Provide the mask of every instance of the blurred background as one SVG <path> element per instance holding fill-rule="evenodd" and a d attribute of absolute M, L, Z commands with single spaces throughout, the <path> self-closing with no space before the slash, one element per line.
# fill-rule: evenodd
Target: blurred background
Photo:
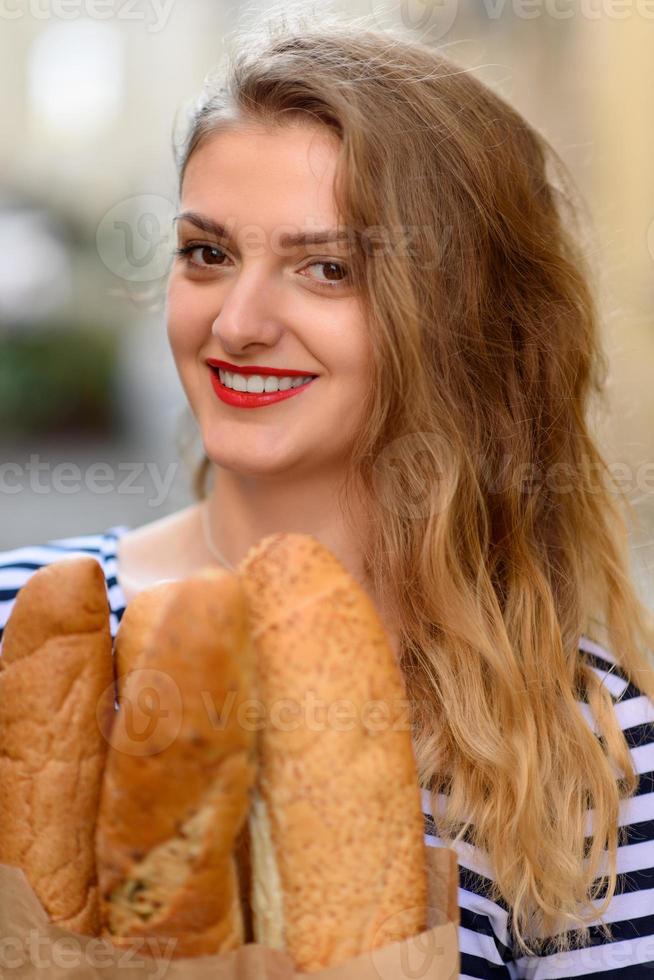
<path fill-rule="evenodd" d="M 201 450 L 166 339 L 164 299 L 176 205 L 176 180 L 172 144 L 176 123 L 224 55 L 233 33 L 284 5 L 230 0 L 4 0 L 0 10 L 0 550 L 56 538 L 148 523 L 191 503 L 190 470 Z M 610 358 L 610 414 L 597 425 L 604 454 L 627 486 L 639 520 L 631 533 L 633 571 L 650 606 L 654 608 L 654 278 L 654 4 L 646 0 L 345 0 L 328 8 L 354 20 L 371 14 L 379 28 L 400 26 L 406 34 L 438 47 L 505 97 L 547 137 L 569 167 L 594 224 L 593 261 L 599 272 L 606 348 Z M 189 441 L 189 455 L 180 455 L 180 439 Z"/>

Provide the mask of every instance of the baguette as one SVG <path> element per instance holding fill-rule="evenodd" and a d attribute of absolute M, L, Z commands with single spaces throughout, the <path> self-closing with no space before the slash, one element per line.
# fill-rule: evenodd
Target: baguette
<path fill-rule="evenodd" d="M 89 556 L 67 558 L 38 568 L 20 589 L 5 628 L 0 666 L 0 863 L 21 867 L 51 921 L 66 930 L 96 936 L 99 928 L 99 904 L 94 847 L 94 832 L 114 696 L 110 613 L 104 575 L 98 562 Z"/>
<path fill-rule="evenodd" d="M 266 719 L 257 736 L 258 769 L 249 818 L 253 868 L 251 898 L 255 941 L 290 954 L 296 970 L 309 973 L 338 964 L 378 947 L 418 934 L 427 928 L 427 871 L 424 851 L 421 800 L 402 675 L 372 601 L 332 554 L 310 535 L 276 533 L 255 544 L 238 567 L 247 597 L 257 661 L 257 691 Z"/>
<path fill-rule="evenodd" d="M 234 849 L 247 816 L 250 788 L 255 776 L 254 731 L 240 718 L 239 707 L 250 692 L 253 676 L 253 656 L 244 594 L 237 576 L 222 570 L 208 569 L 171 585 L 151 629 L 144 632 L 145 647 L 133 670 L 123 676 L 121 706 L 111 733 L 97 825 L 96 842 L 101 899 L 102 936 L 125 948 L 135 938 L 153 937 L 174 942 L 173 958 L 226 952 L 244 943 L 244 927 Z M 156 711 L 142 736 L 134 737 L 145 726 L 133 714 L 148 698 Z M 123 650 L 127 649 L 128 624 L 141 621 L 136 614 L 124 623 Z M 150 609 L 159 608 L 153 597 Z"/>
<path fill-rule="evenodd" d="M 176 581 L 164 581 L 139 592 L 130 600 L 124 611 L 116 636 L 114 647 L 114 658 L 118 698 L 120 699 L 123 680 L 137 665 L 137 661 L 147 647 L 152 632 L 156 627 L 168 598 L 173 595 L 178 584 Z"/>

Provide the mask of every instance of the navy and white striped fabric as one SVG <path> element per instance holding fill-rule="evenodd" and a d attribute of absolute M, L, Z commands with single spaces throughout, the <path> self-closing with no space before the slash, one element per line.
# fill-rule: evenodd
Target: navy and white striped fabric
<path fill-rule="evenodd" d="M 654 704 L 637 688 L 629 684 L 614 655 L 584 636 L 579 647 L 612 695 L 619 723 L 626 736 L 635 768 L 640 777 L 636 795 L 621 803 L 619 823 L 628 827 L 628 842 L 619 848 L 617 889 L 604 920 L 612 927 L 613 941 L 607 941 L 595 926 L 591 926 L 591 941 L 586 947 L 563 954 L 523 957 L 515 948 L 510 926 L 510 910 L 506 904 L 492 902 L 485 897 L 492 874 L 485 855 L 463 841 L 456 845 L 459 868 L 459 887 L 461 978 L 528 978 L 532 980 L 562 980 L 573 977 L 600 977 L 604 980 L 644 980 L 654 976 Z M 27 546 L 0 553 L 0 640 L 18 590 L 37 568 L 76 553 L 94 556 L 104 569 L 111 615 L 111 632 L 114 637 L 125 608 L 125 599 L 116 576 L 116 551 L 118 539 L 129 528 L 116 525 L 99 534 L 53 540 L 41 546 Z M 422 792 L 426 844 L 433 846 L 443 846 L 436 834 L 427 791 Z M 587 703 L 577 702 L 588 723 L 597 733 L 597 726 Z M 586 836 L 592 835 L 592 811 L 588 813 Z"/>
<path fill-rule="evenodd" d="M 116 551 L 119 538 L 130 529 L 123 525 L 112 527 L 103 533 L 51 540 L 43 545 L 25 546 L 0 553 L 0 640 L 19 589 L 38 568 L 77 554 L 91 556 L 99 562 L 105 574 L 110 610 L 110 626 L 112 637 L 116 634 L 126 604 L 124 596 L 116 577 Z"/>

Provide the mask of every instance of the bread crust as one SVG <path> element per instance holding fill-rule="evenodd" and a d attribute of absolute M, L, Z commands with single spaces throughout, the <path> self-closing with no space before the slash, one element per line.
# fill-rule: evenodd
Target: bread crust
<path fill-rule="evenodd" d="M 159 583 L 136 594 L 130 601 L 124 610 L 114 643 L 114 659 L 118 696 L 120 696 L 122 678 L 136 667 L 138 659 L 146 648 L 165 606 L 167 599 L 175 593 L 178 583 L 173 580 Z"/>
<path fill-rule="evenodd" d="M 129 946 L 131 939 L 147 937 L 174 941 L 172 958 L 226 952 L 245 941 L 234 849 L 247 816 L 250 788 L 255 776 L 254 731 L 243 723 L 239 707 L 250 695 L 254 665 L 245 598 L 238 577 L 223 570 L 210 569 L 171 585 L 151 631 L 145 630 L 146 645 L 134 668 L 121 679 L 121 705 L 112 733 L 101 797 L 96 840 L 101 898 L 102 934 L 118 946 Z M 147 702 L 153 707 L 154 724 L 144 728 L 132 709 Z"/>
<path fill-rule="evenodd" d="M 266 722 L 258 735 L 258 772 L 251 816 L 253 859 L 252 903 L 256 941 L 287 951 L 298 971 L 311 972 L 341 963 L 360 954 L 424 931 L 427 917 L 427 884 L 420 791 L 411 737 L 409 707 L 402 675 L 371 599 L 329 550 L 308 534 L 274 534 L 257 543 L 238 568 L 247 594 L 257 659 L 258 694 Z"/>
<path fill-rule="evenodd" d="M 94 846 L 94 831 L 107 746 L 106 736 L 113 712 L 114 698 L 110 614 L 105 579 L 100 564 L 90 556 L 66 558 L 37 569 L 20 589 L 4 632 L 0 671 L 0 862 L 21 867 L 48 916 L 60 927 L 81 934 L 98 935 L 99 907 Z"/>

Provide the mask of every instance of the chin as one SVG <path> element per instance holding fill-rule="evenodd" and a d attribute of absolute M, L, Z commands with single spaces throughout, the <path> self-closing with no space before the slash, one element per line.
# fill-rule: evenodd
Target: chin
<path fill-rule="evenodd" d="M 213 437 L 203 437 L 204 451 L 212 462 L 223 469 L 245 476 L 260 477 L 272 476 L 283 473 L 299 463 L 306 454 L 294 452 L 292 456 L 288 454 L 274 454 L 264 447 L 247 446 L 242 443 L 232 446 L 228 444 L 228 440 L 219 438 L 214 433 Z"/>

